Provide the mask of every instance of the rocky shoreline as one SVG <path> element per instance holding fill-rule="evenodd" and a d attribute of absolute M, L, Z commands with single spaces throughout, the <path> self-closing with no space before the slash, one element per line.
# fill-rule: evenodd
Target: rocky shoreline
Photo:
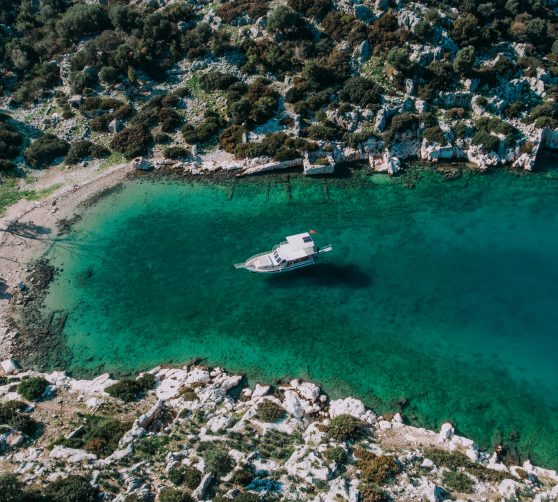
<path fill-rule="evenodd" d="M 330 401 L 315 384 L 294 380 L 273 386 L 259 385 L 248 387 L 242 375 L 232 375 L 219 368 L 211 368 L 194 364 L 178 368 L 158 367 L 133 379 L 113 380 L 107 373 L 90 380 L 75 380 L 63 372 L 41 373 L 21 370 L 13 360 L 2 361 L 4 376 L 0 376 L 0 412 L 5 416 L 10 403 L 19 402 L 15 415 L 21 418 L 0 430 L 0 472 L 16 475 L 24 491 L 36 487 L 49 491 L 52 484 L 80 476 L 102 500 L 128 501 L 145 500 L 261 500 L 368 501 L 517 500 L 552 501 L 558 497 L 558 474 L 554 471 L 533 466 L 528 460 L 521 465 L 505 465 L 501 451 L 483 453 L 471 440 L 457 435 L 452 424 L 444 423 L 439 432 L 408 426 L 400 414 L 379 416 L 352 397 Z"/>

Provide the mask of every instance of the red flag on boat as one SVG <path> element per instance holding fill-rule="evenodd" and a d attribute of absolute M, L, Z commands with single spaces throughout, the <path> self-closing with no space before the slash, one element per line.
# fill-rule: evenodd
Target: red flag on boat
<path fill-rule="evenodd" d="M 309 233 L 312 234 L 316 234 L 318 233 L 314 230 L 310 230 Z"/>

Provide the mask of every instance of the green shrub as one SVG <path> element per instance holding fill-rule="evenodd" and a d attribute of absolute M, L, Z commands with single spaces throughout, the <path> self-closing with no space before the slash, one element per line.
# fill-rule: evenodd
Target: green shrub
<path fill-rule="evenodd" d="M 378 103 L 381 97 L 382 88 L 369 79 L 362 77 L 355 77 L 347 80 L 339 94 L 339 98 L 344 101 L 363 107 L 365 107 L 370 104 Z"/>
<path fill-rule="evenodd" d="M 46 389 L 49 384 L 44 378 L 40 377 L 33 377 L 31 378 L 27 378 L 21 381 L 17 387 L 17 392 L 25 399 L 31 401 L 39 399 L 44 393 Z"/>
<path fill-rule="evenodd" d="M 61 19 L 57 24 L 57 28 L 62 37 L 69 39 L 77 39 L 85 35 L 95 33 L 109 27 L 110 23 L 106 11 L 100 5 L 94 4 L 76 4 L 68 8 Z"/>
<path fill-rule="evenodd" d="M 95 454 L 100 457 L 106 457 L 113 453 L 118 447 L 119 442 L 123 435 L 130 427 L 130 423 L 121 422 L 111 417 L 88 415 L 82 427 L 84 428 L 79 435 L 70 439 L 62 437 L 53 442 L 53 446 L 58 444 L 73 448 L 81 448 Z"/>
<path fill-rule="evenodd" d="M 198 397 L 194 389 L 190 388 L 192 387 L 185 386 L 185 387 L 180 388 L 179 393 L 182 398 L 186 401 L 193 401 L 197 400 Z"/>
<path fill-rule="evenodd" d="M 300 15 L 295 10 L 285 5 L 279 5 L 267 16 L 267 28 L 271 33 L 278 32 L 286 33 L 295 31 L 301 27 L 304 23 Z"/>
<path fill-rule="evenodd" d="M 155 377 L 150 374 L 145 374 L 136 380 L 128 378 L 126 378 L 110 386 L 105 389 L 108 394 L 125 402 L 130 402 L 139 399 L 148 390 L 153 388 L 155 384 Z"/>
<path fill-rule="evenodd" d="M 171 146 L 163 149 L 163 154 L 166 159 L 185 159 L 189 157 L 191 153 L 189 149 L 179 146 Z"/>
<path fill-rule="evenodd" d="M 359 485 L 360 495 L 359 502 L 392 502 L 393 499 L 384 491 L 377 487 L 373 485 Z"/>
<path fill-rule="evenodd" d="M 285 418 L 286 414 L 286 410 L 284 408 L 272 401 L 267 399 L 264 399 L 258 404 L 256 412 L 256 417 L 264 422 L 273 423 Z"/>
<path fill-rule="evenodd" d="M 348 414 L 342 414 L 332 419 L 327 427 L 326 432 L 329 438 L 339 442 L 356 440 L 362 437 L 365 427 L 365 423 L 362 421 Z"/>
<path fill-rule="evenodd" d="M 474 492 L 475 483 L 472 478 L 465 474 L 461 472 L 455 471 L 445 471 L 442 477 L 442 483 L 450 490 L 462 493 L 468 494 Z"/>
<path fill-rule="evenodd" d="M 199 84 L 202 89 L 209 92 L 219 90 L 224 90 L 229 88 L 234 83 L 238 82 L 238 79 L 235 75 L 218 71 L 211 71 L 201 75 L 199 79 Z"/>
<path fill-rule="evenodd" d="M 32 435 L 36 432 L 37 424 L 28 414 L 23 413 L 27 406 L 25 403 L 18 401 L 8 401 L 0 404 L 0 425 L 6 425 L 25 434 Z"/>
<path fill-rule="evenodd" d="M 131 158 L 143 155 L 145 154 L 152 139 L 151 135 L 143 126 L 135 125 L 122 130 L 114 136 L 110 144 L 111 148 L 119 152 L 123 153 L 126 158 Z"/>
<path fill-rule="evenodd" d="M 65 141 L 60 139 L 54 135 L 50 134 L 45 134 L 26 147 L 24 154 L 25 160 L 34 168 L 42 168 L 59 157 L 63 157 L 68 152 L 69 144 Z"/>
<path fill-rule="evenodd" d="M 49 484 L 44 488 L 43 493 L 47 501 L 66 502 L 95 502 L 99 494 L 98 489 L 93 487 L 85 477 L 77 475 L 71 475 L 66 478 L 57 480 Z"/>
<path fill-rule="evenodd" d="M 450 452 L 435 448 L 426 448 L 423 453 L 425 458 L 431 459 L 433 463 L 439 467 L 445 467 L 454 471 L 461 467 L 481 481 L 500 482 L 509 477 L 509 474 L 491 469 L 488 469 L 482 465 L 472 461 L 460 452 Z"/>
<path fill-rule="evenodd" d="M 347 462 L 347 453 L 344 448 L 336 446 L 338 447 L 333 447 L 326 450 L 323 454 L 324 458 L 329 462 L 335 462 L 338 466 L 343 465 Z"/>
<path fill-rule="evenodd" d="M 87 158 L 103 158 L 110 155 L 110 150 L 102 146 L 86 140 L 79 140 L 70 144 L 70 147 L 66 156 L 65 161 L 68 164 L 75 164 Z"/>
<path fill-rule="evenodd" d="M 210 445 L 203 450 L 202 455 L 205 462 L 206 472 L 211 472 L 218 476 L 223 476 L 229 473 L 234 468 L 234 462 L 230 455 L 226 451 L 219 447 L 214 445 Z"/>
<path fill-rule="evenodd" d="M 482 151 L 485 153 L 498 152 L 500 145 L 500 139 L 492 134 L 488 131 L 484 129 L 476 131 L 472 138 L 472 144 L 475 145 L 480 146 Z"/>
<path fill-rule="evenodd" d="M 110 66 L 106 66 L 101 69 L 99 73 L 99 77 L 102 81 L 106 83 L 111 84 L 115 83 L 118 79 L 119 74 L 119 70 L 117 68 Z"/>
<path fill-rule="evenodd" d="M 231 483 L 237 486 L 244 487 L 248 486 L 253 480 L 255 476 L 254 469 L 246 466 L 234 471 L 231 479 Z"/>
<path fill-rule="evenodd" d="M 423 138 L 427 140 L 431 144 L 436 143 L 441 144 L 445 144 L 445 137 L 443 132 L 441 128 L 437 126 L 430 127 L 424 130 L 423 134 Z"/>
<path fill-rule="evenodd" d="M 394 478 L 400 471 L 400 466 L 397 462 L 394 457 L 385 455 L 378 455 L 366 450 L 358 450 L 355 454 L 357 457 L 356 467 L 361 470 L 363 479 L 369 483 L 378 484 L 382 484 Z"/>
<path fill-rule="evenodd" d="M 259 502 L 260 498 L 257 494 L 249 492 L 241 492 L 235 496 L 233 500 L 237 502 Z"/>
<path fill-rule="evenodd" d="M 170 108 L 163 107 L 159 112 L 159 120 L 161 124 L 161 127 L 164 132 L 170 132 L 177 128 L 180 124 L 182 120 L 179 114 L 174 110 Z"/>
<path fill-rule="evenodd" d="M 0 120 L 0 158 L 5 159 L 13 159 L 18 156 L 23 139 L 15 127 Z"/>
<path fill-rule="evenodd" d="M 159 502 L 195 502 L 191 495 L 186 492 L 186 491 L 169 488 L 164 488 L 159 494 L 158 498 Z"/>
<path fill-rule="evenodd" d="M 22 483 L 20 482 L 14 474 L 0 474 L 0 502 L 19 502 L 24 500 L 23 487 Z"/>
<path fill-rule="evenodd" d="M 171 482 L 176 485 L 184 485 L 190 489 L 195 489 L 199 484 L 201 482 L 202 476 L 201 472 L 197 469 L 193 467 L 189 466 L 178 466 L 169 470 L 168 477 Z"/>

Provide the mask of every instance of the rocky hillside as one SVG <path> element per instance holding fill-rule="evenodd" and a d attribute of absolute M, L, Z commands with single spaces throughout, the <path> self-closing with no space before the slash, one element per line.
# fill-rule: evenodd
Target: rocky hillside
<path fill-rule="evenodd" d="M 5 177 L 13 176 L 15 166 L 42 169 L 63 161 L 69 166 L 103 158 L 103 165 L 142 155 L 160 161 L 165 158 L 184 167 L 202 169 L 225 167 L 245 169 L 258 164 L 286 168 L 285 161 L 304 159 L 319 172 L 321 166 L 370 157 L 373 168 L 397 172 L 400 158 L 417 157 L 428 160 L 466 159 L 483 168 L 505 163 L 532 170 L 540 144 L 556 148 L 558 120 L 557 92 L 558 22 L 556 0 L 433 1 L 379 0 L 286 0 L 184 1 L 144 0 L 75 3 L 69 0 L 4 0 L 0 12 L 0 65 L 4 113 L 0 118 L 0 168 Z M 212 165 L 202 154 L 215 150 L 222 153 Z"/>
<path fill-rule="evenodd" d="M 163 502 L 202 500 L 225 501 L 359 501 L 526 500 L 547 501 L 558 500 L 558 476 L 556 472 L 532 466 L 528 460 L 520 466 L 512 465 L 503 445 L 491 454 L 480 451 L 472 440 L 456 435 L 451 423 L 444 424 L 438 433 L 407 425 L 400 414 L 377 416 L 356 398 L 329 400 L 315 384 L 295 380 L 272 387 L 265 385 L 246 386 L 242 376 L 229 374 L 220 369 L 193 365 L 180 368 L 157 368 L 134 379 L 112 380 L 107 373 L 92 380 L 75 380 L 60 372 L 45 374 L 19 371 L 15 363 L 9 359 L 1 364 L 8 374 L 0 379 L 0 501 L 79 501 L 110 500 L 130 502 L 156 500 Z"/>

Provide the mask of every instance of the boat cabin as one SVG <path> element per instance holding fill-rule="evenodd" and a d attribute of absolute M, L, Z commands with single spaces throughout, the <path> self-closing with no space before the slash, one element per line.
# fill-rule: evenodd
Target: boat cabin
<path fill-rule="evenodd" d="M 283 262 L 294 263 L 306 260 L 313 257 L 315 253 L 314 242 L 310 234 L 308 232 L 286 237 L 287 240 L 274 248 L 272 256 L 276 263 L 279 264 Z"/>

